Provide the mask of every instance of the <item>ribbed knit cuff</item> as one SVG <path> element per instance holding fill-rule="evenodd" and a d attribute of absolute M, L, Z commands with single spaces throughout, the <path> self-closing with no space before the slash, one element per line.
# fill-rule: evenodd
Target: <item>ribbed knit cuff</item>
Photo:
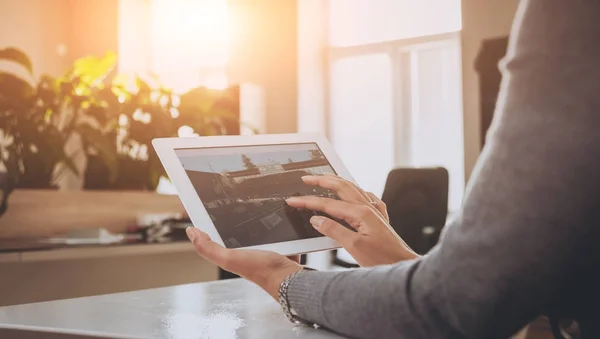
<path fill-rule="evenodd" d="M 305 271 L 294 278 L 290 283 L 287 294 L 290 307 L 297 313 L 299 317 L 310 322 L 325 326 L 327 321 L 323 310 L 323 304 L 326 292 L 329 285 L 340 272 L 325 272 Z"/>

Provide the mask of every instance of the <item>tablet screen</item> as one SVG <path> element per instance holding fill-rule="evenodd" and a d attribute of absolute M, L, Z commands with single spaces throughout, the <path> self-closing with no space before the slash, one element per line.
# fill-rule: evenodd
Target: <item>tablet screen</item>
<path fill-rule="evenodd" d="M 285 199 L 293 196 L 312 195 L 323 196 L 338 199 L 336 194 L 328 190 L 304 184 L 300 177 L 307 175 L 321 175 L 329 173 L 336 173 L 316 143 L 297 143 L 293 144 L 221 147 L 175 149 L 176 153 L 202 202 L 211 218 L 226 247 L 231 248 L 251 246 L 318 237 L 323 236 L 310 225 L 309 220 L 317 212 L 295 209 L 286 204 Z"/>

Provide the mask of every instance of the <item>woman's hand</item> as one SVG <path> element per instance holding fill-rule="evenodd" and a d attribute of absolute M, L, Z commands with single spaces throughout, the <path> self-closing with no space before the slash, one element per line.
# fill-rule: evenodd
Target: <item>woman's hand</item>
<path fill-rule="evenodd" d="M 188 227 L 185 231 L 192 242 L 198 254 L 220 267 L 240 276 L 256 284 L 262 288 L 274 298 L 278 300 L 278 294 L 279 286 L 286 277 L 303 268 L 298 263 L 299 257 L 293 257 L 287 258 L 274 252 L 259 250 L 227 249 L 211 240 L 207 234 L 193 227 Z"/>
<path fill-rule="evenodd" d="M 324 235 L 335 240 L 348 251 L 362 267 L 394 263 L 404 260 L 413 259 L 418 257 L 390 226 L 385 204 L 373 194 L 367 193 L 349 181 L 333 175 L 311 176 L 303 177 L 303 181 L 307 184 L 324 188 L 335 192 L 341 200 L 313 196 L 293 197 L 287 200 L 289 206 L 318 211 L 347 222 L 356 232 L 349 229 L 334 220 L 325 217 L 317 216 L 312 217 L 310 221 L 314 228 Z"/>

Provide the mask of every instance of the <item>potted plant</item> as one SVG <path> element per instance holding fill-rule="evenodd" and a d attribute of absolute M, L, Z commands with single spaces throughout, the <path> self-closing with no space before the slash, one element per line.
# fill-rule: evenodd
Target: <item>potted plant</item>
<path fill-rule="evenodd" d="M 107 54 L 103 59 L 85 58 L 78 60 L 68 72 L 59 78 L 43 75 L 37 81 L 33 79 L 33 68 L 31 62 L 25 53 L 15 48 L 0 49 L 0 60 L 9 61 L 21 66 L 31 79 L 27 79 L 12 72 L 0 71 L 0 132 L 2 136 L 0 147 L 0 163 L 4 170 L 2 185 L 2 212 L 6 211 L 8 196 L 16 189 L 49 189 L 56 188 L 56 178 L 66 171 L 79 172 L 73 161 L 74 154 L 67 154 L 65 146 L 77 135 L 85 140 L 89 138 L 94 140 L 96 149 L 103 149 L 106 140 L 96 137 L 107 125 L 97 118 L 97 111 L 102 109 L 102 115 L 110 116 L 109 107 L 95 98 L 105 89 L 102 81 L 112 69 L 116 57 L 112 54 Z M 89 126 L 96 126 L 95 133 L 89 133 Z M 110 159 L 108 155 L 103 153 L 105 159 Z"/>
<path fill-rule="evenodd" d="M 113 52 L 101 57 L 87 57 L 77 60 L 65 74 L 57 78 L 45 75 L 36 81 L 0 70 L 0 190 L 0 216 L 7 210 L 9 197 L 16 189 L 18 206 L 3 224 L 12 224 L 13 230 L 21 225 L 27 226 L 29 233 L 39 235 L 40 231 L 30 229 L 34 223 L 54 222 L 54 227 L 69 228 L 74 223 L 81 224 L 83 219 L 99 223 L 122 226 L 123 219 L 145 211 L 168 212 L 182 209 L 177 197 L 161 198 L 139 192 L 154 192 L 164 171 L 151 145 L 152 138 L 177 136 L 183 128 L 197 135 L 238 134 L 240 129 L 239 114 L 239 87 L 232 87 L 225 90 L 213 90 L 200 87 L 181 94 L 164 87 L 158 79 L 144 80 L 140 77 L 128 78 L 114 72 L 117 59 Z M 52 198 L 52 193 L 45 190 L 56 188 L 56 179 L 68 171 L 75 173 L 83 180 L 84 192 L 60 192 L 60 198 Z M 25 53 L 14 48 L 0 49 L 0 60 L 8 60 L 24 68 L 29 77 L 33 78 L 32 65 Z M 76 156 L 85 158 L 85 166 L 73 162 Z M 64 151 L 74 143 L 79 145 L 74 152 Z M 26 189 L 35 189 L 25 198 Z M 85 207 L 75 209 L 74 204 Z"/>
<path fill-rule="evenodd" d="M 84 183 L 85 189 L 145 190 L 154 191 L 159 183 L 160 178 L 166 174 L 151 144 L 152 139 L 159 137 L 177 137 L 184 128 L 191 133 L 199 135 L 216 135 L 239 134 L 240 129 L 239 114 L 239 87 L 233 87 L 223 90 L 215 90 L 199 87 L 182 94 L 175 93 L 155 80 L 154 87 L 139 77 L 130 80 L 123 76 L 115 78 L 112 84 L 114 98 L 111 100 L 117 104 L 120 113 L 118 127 L 113 131 L 112 148 L 117 152 L 117 172 L 114 180 L 110 180 L 106 159 L 91 157 L 89 160 Z M 127 87 L 127 83 L 135 85 Z"/>

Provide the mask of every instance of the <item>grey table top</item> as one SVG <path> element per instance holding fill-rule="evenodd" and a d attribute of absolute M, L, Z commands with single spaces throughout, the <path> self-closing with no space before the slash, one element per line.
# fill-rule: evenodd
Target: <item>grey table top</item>
<path fill-rule="evenodd" d="M 50 338 L 92 338 L 96 337 L 109 338 L 217 338 L 221 339 L 240 338 L 309 338 L 324 339 L 340 337 L 326 330 L 294 325 L 288 322 L 283 315 L 277 302 L 253 284 L 240 279 L 194 284 L 114 294 L 30 304 L 5 307 L 0 307 L 0 338 L 27 338 L 42 337 L 40 332 L 44 332 L 43 337 Z M 38 331 L 35 336 L 24 334 L 23 329 Z"/>

